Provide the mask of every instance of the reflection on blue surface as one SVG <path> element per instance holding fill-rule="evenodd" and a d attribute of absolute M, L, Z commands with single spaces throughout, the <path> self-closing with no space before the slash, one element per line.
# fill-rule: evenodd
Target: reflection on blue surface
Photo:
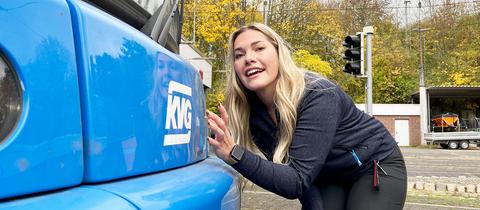
<path fill-rule="evenodd" d="M 83 187 L 79 187 L 71 189 L 33 197 L 29 198 L 20 199 L 8 202 L 0 202 L 0 210 L 51 210 L 55 209 L 68 210 L 104 210 L 108 209 L 121 210 L 136 210 L 137 208 L 129 202 L 120 197 L 105 191 Z"/>
<path fill-rule="evenodd" d="M 0 50 L 10 62 L 18 75 L 23 89 L 23 108 L 20 121 L 14 132 L 0 146 L 0 198 L 13 196 L 59 188 L 79 184 L 83 177 L 82 142 L 80 112 L 74 45 L 68 7 L 65 2 L 55 1 L 44 1 L 40 2 L 24 0 L 1 1 L 0 8 Z"/>
<path fill-rule="evenodd" d="M 45 0 L 39 1 L 17 0 L 13 1 L 0 1 L 0 50 L 10 62 L 20 79 L 23 90 L 23 108 L 18 126 L 10 137 L 0 144 L 0 209 L 172 209 L 238 209 L 240 204 L 237 173 L 216 157 L 207 159 L 206 124 L 204 120 L 205 104 L 202 83 L 197 72 L 190 65 L 129 26 L 79 0 Z M 129 177 L 102 185 L 100 182 Z"/>
<path fill-rule="evenodd" d="M 0 203 L 0 210 L 6 209 L 11 210 L 41 210 L 60 209 L 64 210 L 91 209 L 99 210 L 110 209 L 120 210 L 135 209 L 147 210 L 152 209 L 203 209 L 214 210 L 221 209 L 225 210 L 240 209 L 240 191 L 238 185 L 238 175 L 231 167 L 226 165 L 219 158 L 209 158 L 195 164 L 180 168 L 155 174 L 147 175 L 107 184 L 91 185 L 86 185 L 47 194 Z"/>
<path fill-rule="evenodd" d="M 101 189 L 111 192 L 131 201 L 138 208 L 147 210 L 152 209 L 207 209 L 211 210 L 218 209 L 239 209 L 240 205 L 240 191 L 238 186 L 237 173 L 229 166 L 217 158 L 209 158 L 199 163 L 178 169 L 131 179 L 127 181 L 118 181 L 114 183 L 98 185 L 92 185 L 91 188 Z"/>
<path fill-rule="evenodd" d="M 205 104 L 202 85 L 197 71 L 176 55 L 168 51 L 140 32 L 81 1 L 72 1 L 71 7 L 74 14 L 73 22 L 79 25 L 75 31 L 75 44 L 82 47 L 77 49 L 78 60 L 80 64 L 79 77 L 82 106 L 83 131 L 86 148 L 84 181 L 89 182 L 104 181 L 163 170 L 192 163 L 206 158 L 206 126 L 204 120 Z"/>

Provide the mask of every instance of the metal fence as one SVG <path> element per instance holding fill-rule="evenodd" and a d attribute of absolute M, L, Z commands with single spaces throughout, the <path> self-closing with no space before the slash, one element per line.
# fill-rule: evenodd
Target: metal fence
<path fill-rule="evenodd" d="M 467 119 L 463 118 L 460 121 L 460 131 L 480 131 L 480 118 L 471 118 Z"/>

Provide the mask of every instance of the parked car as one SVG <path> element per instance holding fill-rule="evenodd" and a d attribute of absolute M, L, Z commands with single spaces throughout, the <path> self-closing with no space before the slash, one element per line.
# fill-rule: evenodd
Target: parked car
<path fill-rule="evenodd" d="M 216 157 L 209 157 L 206 137 L 208 132 L 204 118 L 205 104 L 203 85 L 198 72 L 177 54 L 181 28 L 178 1 L 167 1 L 156 4 L 143 5 L 131 0 L 92 0 L 88 1 L 72 0 L 17 0 L 13 1 L 0 1 L 0 102 L 0 209 L 240 209 L 239 175 L 230 167 Z"/>

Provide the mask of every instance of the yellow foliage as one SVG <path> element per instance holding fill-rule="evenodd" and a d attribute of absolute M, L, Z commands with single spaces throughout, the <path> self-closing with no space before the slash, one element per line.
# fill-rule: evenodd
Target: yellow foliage
<path fill-rule="evenodd" d="M 221 102 L 223 105 L 224 99 L 224 95 L 223 90 L 215 90 L 217 91 L 212 91 L 207 94 L 207 101 L 206 106 L 207 104 L 207 109 L 213 112 L 218 113 L 218 106 Z"/>
<path fill-rule="evenodd" d="M 183 27 L 183 33 L 185 36 L 192 37 L 193 27 L 193 15 L 195 11 L 195 31 L 196 39 L 201 40 L 207 44 L 205 45 L 213 44 L 219 47 L 226 49 L 226 44 L 229 36 L 233 31 L 237 29 L 238 23 L 239 20 L 244 18 L 245 14 L 239 7 L 241 0 L 195 0 L 190 0 L 185 3 L 185 12 L 186 10 L 185 21 Z"/>
<path fill-rule="evenodd" d="M 329 78 L 332 74 L 332 69 L 329 63 L 326 62 L 322 60 L 321 59 L 318 55 L 310 54 L 308 51 L 304 50 L 297 50 L 293 55 L 293 57 L 295 61 L 299 66 L 311 71 L 319 73 Z"/>
<path fill-rule="evenodd" d="M 456 73 L 452 73 L 450 76 L 454 83 L 454 84 L 459 86 L 462 85 L 470 85 L 472 82 L 472 78 L 470 78 L 465 75 L 461 73 L 455 72 Z"/>
<path fill-rule="evenodd" d="M 356 1 L 280 0 L 272 2 L 269 12 L 269 25 L 297 50 L 293 55 L 298 65 L 305 68 L 322 74 L 338 82 L 357 101 L 363 101 L 363 81 L 345 74 L 340 70 L 345 63 L 341 56 L 344 49 L 341 44 L 345 36 L 360 31 L 367 21 L 375 27 L 375 33 L 373 39 L 373 58 L 374 98 L 376 102 L 390 103 L 405 102 L 418 85 L 418 33 L 404 33 L 406 29 L 399 26 L 380 4 L 377 9 L 357 9 L 353 11 L 340 11 L 335 8 L 357 4 L 359 8 L 370 8 L 367 1 Z M 439 13 L 431 18 L 422 21 L 422 27 L 433 28 L 424 34 L 424 55 L 425 77 L 427 85 L 471 85 L 480 84 L 480 54 L 478 48 L 480 44 L 478 25 L 478 13 L 455 16 Z M 241 6 L 242 0 L 185 0 L 183 36 L 188 40 L 192 40 L 193 26 L 193 9 L 195 4 L 195 28 L 196 46 L 208 56 L 218 58 L 211 61 L 214 66 L 214 88 L 217 89 L 213 95 L 209 94 L 213 101 L 221 101 L 222 85 L 225 80 L 218 79 L 219 70 L 225 70 L 226 49 L 228 36 L 243 23 L 263 22 L 262 6 L 263 0 L 248 0 L 243 12 Z"/>

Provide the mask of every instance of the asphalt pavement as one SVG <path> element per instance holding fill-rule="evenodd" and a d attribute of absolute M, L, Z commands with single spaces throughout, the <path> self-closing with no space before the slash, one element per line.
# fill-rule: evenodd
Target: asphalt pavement
<path fill-rule="evenodd" d="M 465 176 L 468 177 L 480 177 L 480 149 L 477 147 L 473 147 L 468 150 L 454 149 L 456 150 L 432 148 L 433 149 L 425 148 L 410 148 L 406 147 L 401 149 L 405 159 L 407 167 L 407 172 L 409 177 L 422 176 L 453 177 Z"/>
<path fill-rule="evenodd" d="M 409 178 L 409 182 L 419 179 L 428 179 L 433 176 L 436 179 L 443 179 L 453 182 L 465 180 L 473 180 L 476 182 L 480 177 L 480 149 L 476 147 L 471 148 L 467 150 L 448 150 L 436 148 L 418 148 L 402 147 L 401 149 L 405 159 L 407 167 L 407 173 Z M 444 193 L 440 196 L 434 193 L 431 197 L 423 195 L 419 196 L 416 190 L 409 188 L 409 196 L 404 208 L 406 210 L 426 210 L 475 209 L 480 210 L 480 196 L 471 198 L 467 198 L 455 196 Z M 289 200 L 266 191 L 250 183 L 245 189 L 242 194 L 242 210 L 264 209 L 267 210 L 274 209 L 285 210 L 302 209 L 298 200 Z M 479 183 L 471 183 L 475 185 L 480 185 Z"/>

